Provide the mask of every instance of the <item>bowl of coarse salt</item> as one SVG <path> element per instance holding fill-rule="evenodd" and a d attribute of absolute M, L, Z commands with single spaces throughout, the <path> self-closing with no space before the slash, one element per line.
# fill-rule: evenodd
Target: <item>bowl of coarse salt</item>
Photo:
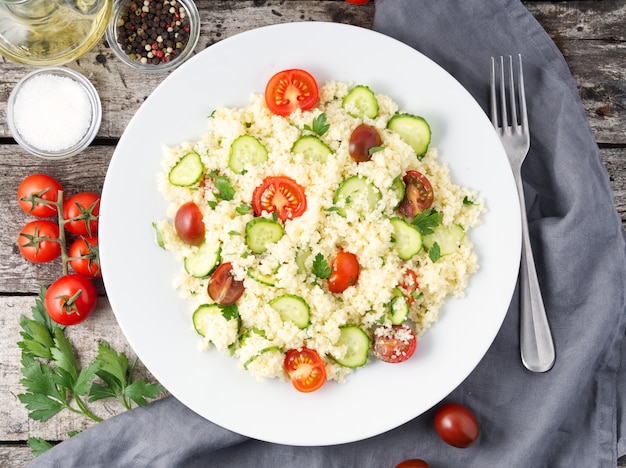
<path fill-rule="evenodd" d="M 94 139 L 100 127 L 102 115 L 101 101 L 93 84 L 80 73 L 65 67 L 41 68 L 24 76 L 15 86 L 8 100 L 7 113 L 8 124 L 13 137 L 22 148 L 34 155 L 48 159 L 61 159 L 73 156 L 85 149 Z"/>

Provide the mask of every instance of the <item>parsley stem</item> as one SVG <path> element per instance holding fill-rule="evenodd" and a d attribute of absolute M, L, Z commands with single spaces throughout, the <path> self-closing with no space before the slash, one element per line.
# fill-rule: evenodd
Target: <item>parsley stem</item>
<path fill-rule="evenodd" d="M 84 415 L 97 422 L 101 422 L 103 419 L 92 413 L 78 396 L 74 395 L 74 397 L 78 407 L 80 408 L 80 411 L 73 410 L 76 412 L 82 412 Z M 72 409 L 74 408 L 69 408 Z"/>

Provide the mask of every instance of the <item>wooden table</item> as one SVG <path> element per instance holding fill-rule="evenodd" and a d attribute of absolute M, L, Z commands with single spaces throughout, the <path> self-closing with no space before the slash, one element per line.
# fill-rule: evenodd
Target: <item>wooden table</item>
<path fill-rule="evenodd" d="M 27 221 L 16 202 L 16 190 L 21 179 L 30 173 L 43 172 L 58 178 L 69 192 L 101 190 L 106 170 L 117 141 L 133 114 L 162 79 L 164 75 L 146 75 L 132 70 L 113 57 L 104 38 L 93 50 L 68 66 L 86 75 L 99 91 L 103 106 L 103 120 L 97 139 L 80 157 L 58 162 L 47 162 L 28 155 L 12 141 L 6 121 L 6 102 L 15 83 L 28 72 L 28 68 L 3 60 L 0 89 L 0 220 L 0 318 L 0 466 L 22 467 L 33 458 L 25 442 L 31 435 L 55 442 L 67 438 L 67 431 L 84 429 L 92 424 L 84 417 L 62 412 L 46 423 L 38 423 L 28 419 L 27 412 L 15 396 L 24 391 L 20 383 L 19 315 L 29 313 L 40 285 L 50 284 L 60 273 L 60 263 L 36 265 L 25 262 L 17 251 L 16 240 L 19 227 Z M 582 100 L 593 129 L 615 193 L 615 205 L 622 219 L 626 223 L 626 66 L 626 0 L 588 0 L 567 2 L 525 1 L 525 5 L 550 34 L 564 55 L 578 84 Z M 374 14 L 374 4 L 351 5 L 341 0 L 196 0 L 203 23 L 197 51 L 237 33 L 263 25 L 304 20 L 340 22 L 371 28 Z M 101 296 L 96 313 L 81 326 L 69 329 L 67 333 L 85 362 L 95 356 L 98 340 L 105 339 L 116 349 L 134 355 L 118 328 L 101 284 Z M 105 418 L 122 411 L 121 407 L 108 404 L 95 406 L 96 413 Z M 626 468 L 626 456 L 617 465 Z"/>

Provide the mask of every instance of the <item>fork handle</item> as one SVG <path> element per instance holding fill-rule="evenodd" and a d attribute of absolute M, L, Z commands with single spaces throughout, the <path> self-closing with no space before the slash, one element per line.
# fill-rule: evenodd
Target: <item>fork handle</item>
<path fill-rule="evenodd" d="M 519 276 L 520 288 L 520 348 L 522 361 L 526 368 L 534 372 L 545 372 L 551 369 L 555 360 L 555 348 L 542 297 L 538 279 L 530 240 L 525 206 L 525 202 L 521 177 L 515 177 L 521 205 L 522 237 L 521 263 Z"/>

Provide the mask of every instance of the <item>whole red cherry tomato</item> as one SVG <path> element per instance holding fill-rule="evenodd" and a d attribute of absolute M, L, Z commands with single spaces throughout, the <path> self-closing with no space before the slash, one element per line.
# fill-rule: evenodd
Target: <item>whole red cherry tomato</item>
<path fill-rule="evenodd" d="M 18 202 L 23 211 L 37 217 L 45 218 L 57 215 L 57 206 L 53 203 L 57 203 L 59 191 L 64 189 L 57 180 L 45 174 L 32 174 L 23 179 L 18 188 L 17 194 Z"/>
<path fill-rule="evenodd" d="M 97 302 L 97 290 L 91 281 L 86 277 L 76 274 L 69 274 L 57 279 L 47 290 L 44 299 L 45 308 L 51 319 L 62 325 L 73 325 L 82 322 L 92 313 L 96 306 Z"/>
<path fill-rule="evenodd" d="M 61 255 L 61 246 L 59 240 L 59 236 L 60 232 L 57 224 L 48 220 L 36 220 L 25 225 L 19 233 L 17 242 L 19 250 L 23 257 L 32 262 L 37 263 L 41 263 L 48 262 L 55 259 Z"/>
<path fill-rule="evenodd" d="M 397 464 L 395 468 L 430 468 L 429 464 L 423 460 L 419 459 L 409 459 Z"/>
<path fill-rule="evenodd" d="M 333 260 L 331 264 L 331 274 L 328 279 L 328 288 L 333 293 L 341 293 L 347 289 L 347 288 L 356 284 L 358 279 L 360 268 L 357 257 L 352 253 L 341 250 Z"/>
<path fill-rule="evenodd" d="M 102 277 L 100 266 L 99 257 L 98 236 L 81 236 L 72 243 L 68 251 L 70 267 L 76 272 L 84 276 L 93 277 Z"/>
<path fill-rule="evenodd" d="M 65 220 L 65 229 L 70 232 L 77 235 L 86 235 L 91 236 L 97 233 L 98 229 L 98 220 L 100 205 L 100 196 L 92 192 L 82 192 L 69 197 L 65 202 L 63 206 L 63 217 Z"/>
<path fill-rule="evenodd" d="M 473 444 L 478 438 L 480 433 L 480 427 L 476 417 L 470 409 L 463 405 L 456 403 L 446 403 L 439 407 L 435 413 L 434 424 L 437 432 L 444 442 L 458 448 L 466 448 Z"/>

